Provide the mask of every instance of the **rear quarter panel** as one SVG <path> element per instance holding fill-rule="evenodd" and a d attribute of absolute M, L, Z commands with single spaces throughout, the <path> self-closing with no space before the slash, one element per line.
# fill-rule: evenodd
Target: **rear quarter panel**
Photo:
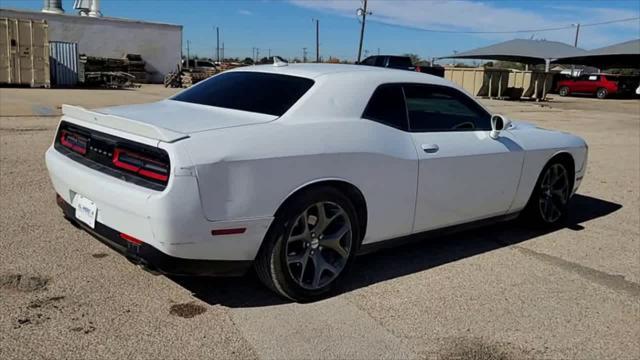
<path fill-rule="evenodd" d="M 416 151 L 408 134 L 390 127 L 362 119 L 320 119 L 306 118 L 303 123 L 276 121 L 268 124 L 247 126 L 196 134 L 186 141 L 196 169 L 203 210 L 208 220 L 230 220 L 273 216 L 280 205 L 297 190 L 309 184 L 325 180 L 341 180 L 356 186 L 365 197 L 368 213 L 368 228 L 363 242 L 372 242 L 410 233 L 413 223 L 418 164 Z"/>

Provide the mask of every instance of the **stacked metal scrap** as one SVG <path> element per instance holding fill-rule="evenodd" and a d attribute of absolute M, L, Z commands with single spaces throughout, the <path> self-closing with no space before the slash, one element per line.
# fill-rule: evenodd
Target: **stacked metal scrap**
<path fill-rule="evenodd" d="M 125 59 L 126 72 L 134 76 L 135 82 L 142 83 L 148 83 L 148 75 L 145 68 L 146 62 L 142 60 L 141 55 L 137 54 L 125 54 L 124 61 Z"/>

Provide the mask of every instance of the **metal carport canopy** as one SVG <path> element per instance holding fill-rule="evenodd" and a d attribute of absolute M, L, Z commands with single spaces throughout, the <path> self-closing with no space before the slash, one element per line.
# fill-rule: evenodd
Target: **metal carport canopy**
<path fill-rule="evenodd" d="M 553 63 L 566 64 L 588 65 L 603 68 L 619 67 L 626 68 L 640 68 L 640 39 L 636 39 L 593 50 L 584 55 L 559 58 Z"/>
<path fill-rule="evenodd" d="M 439 58 L 440 59 L 454 58 L 461 59 L 480 59 L 510 61 L 528 64 L 547 64 L 556 59 L 570 57 L 574 57 L 588 55 L 587 51 L 561 42 L 541 40 L 515 39 L 484 47 Z"/>

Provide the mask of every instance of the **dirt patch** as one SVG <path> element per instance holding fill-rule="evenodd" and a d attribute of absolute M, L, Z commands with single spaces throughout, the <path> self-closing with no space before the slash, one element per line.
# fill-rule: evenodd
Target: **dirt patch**
<path fill-rule="evenodd" d="M 65 299 L 65 296 L 54 296 L 45 298 L 32 300 L 26 307 L 26 309 L 21 316 L 16 319 L 16 323 L 13 329 L 18 329 L 24 326 L 31 325 L 39 325 L 51 319 L 53 314 L 62 312 L 63 308 L 60 303 Z"/>
<path fill-rule="evenodd" d="M 105 253 L 96 253 L 91 255 L 93 256 L 91 257 L 99 259 L 102 258 L 109 256 L 109 254 Z"/>
<path fill-rule="evenodd" d="M 192 318 L 198 315 L 203 314 L 207 310 L 204 306 L 196 304 L 192 302 L 187 303 L 177 304 L 170 306 L 170 314 L 184 318 Z"/>
<path fill-rule="evenodd" d="M 504 360 L 521 359 L 526 358 L 523 353 L 516 356 L 511 350 L 497 344 L 489 343 L 477 338 L 459 338 L 454 340 L 448 345 L 448 349 L 444 351 L 442 356 L 438 359 L 447 360 Z"/>
<path fill-rule="evenodd" d="M 44 299 L 38 299 L 34 300 L 29 303 L 28 308 L 33 309 L 35 309 L 45 307 L 50 307 L 55 309 L 59 309 L 59 308 L 56 304 L 56 303 L 61 301 L 61 300 L 65 299 L 65 296 L 54 296 L 56 297 L 51 297 Z"/>
<path fill-rule="evenodd" d="M 46 278 L 38 276 L 27 276 L 20 274 L 4 274 L 0 276 L 0 290 L 5 290 L 21 292 L 33 292 L 46 289 L 46 287 L 50 280 Z"/>
<path fill-rule="evenodd" d="M 88 334 L 93 332 L 97 329 L 92 325 L 87 325 L 89 326 L 79 326 L 71 328 L 70 327 L 70 331 L 76 332 L 80 332 L 86 334 Z"/>

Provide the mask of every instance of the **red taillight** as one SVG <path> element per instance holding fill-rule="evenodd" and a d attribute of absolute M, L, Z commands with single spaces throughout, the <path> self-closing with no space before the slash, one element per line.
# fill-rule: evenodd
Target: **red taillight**
<path fill-rule="evenodd" d="M 87 153 L 87 145 L 88 139 L 76 133 L 70 132 L 66 130 L 62 130 L 60 137 L 60 142 L 63 146 L 83 155 Z"/>
<path fill-rule="evenodd" d="M 415 69 L 416 72 L 421 72 L 421 70 L 420 66 L 416 66 Z"/>
<path fill-rule="evenodd" d="M 140 245 L 144 242 L 132 236 L 128 235 L 124 233 L 120 233 L 120 238 L 135 245 Z"/>
<path fill-rule="evenodd" d="M 149 158 L 149 157 L 127 150 L 119 148 L 115 148 L 113 155 L 113 161 L 114 166 L 133 172 L 145 177 L 163 182 L 167 182 L 169 172 L 168 165 L 159 160 Z"/>

